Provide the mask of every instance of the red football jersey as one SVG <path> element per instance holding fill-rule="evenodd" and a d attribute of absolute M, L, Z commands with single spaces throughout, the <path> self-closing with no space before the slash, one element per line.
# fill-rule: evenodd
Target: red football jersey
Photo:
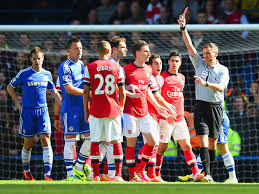
<path fill-rule="evenodd" d="M 124 113 L 137 117 L 143 117 L 147 115 L 148 115 L 148 110 L 146 94 L 149 86 L 151 85 L 151 81 L 150 78 L 152 74 L 152 69 L 147 64 L 143 67 L 138 67 L 132 63 L 129 64 L 125 66 L 124 65 L 125 77 L 125 84 L 128 85 L 134 85 L 139 88 L 139 89 L 144 95 L 143 97 L 137 98 L 132 98 L 126 97 L 126 100 L 124 109 Z"/>
<path fill-rule="evenodd" d="M 230 14 L 228 14 L 227 19 L 227 23 L 230 24 L 240 24 L 241 22 L 241 18 L 243 14 L 242 13 L 242 12 L 235 10 L 237 11 L 235 11 Z"/>
<path fill-rule="evenodd" d="M 161 74 L 162 79 L 163 78 L 161 82 L 161 94 L 162 96 L 166 101 L 174 106 L 175 106 L 177 115 L 175 121 L 175 122 L 179 122 L 184 120 L 184 103 L 183 92 L 185 81 L 185 77 L 181 73 L 173 74 L 172 74 L 167 71 Z"/>
<path fill-rule="evenodd" d="M 83 79 L 84 83 L 90 85 L 92 92 L 92 98 L 90 108 L 90 114 L 97 118 L 105 118 L 103 117 L 115 118 L 121 115 L 121 109 L 119 105 L 118 98 L 117 85 L 124 84 L 124 73 L 122 67 L 113 62 L 109 60 L 98 60 L 91 63 L 85 67 L 84 77 Z"/>
<path fill-rule="evenodd" d="M 156 76 L 152 75 L 151 78 L 151 85 L 150 89 L 153 93 L 156 92 L 161 92 L 161 85 L 160 87 L 161 79 L 160 81 L 161 77 L 160 76 Z M 159 121 L 161 117 L 161 116 L 153 105 L 148 101 L 148 108 L 149 114 L 153 117 L 151 118 L 155 119 L 158 123 Z"/>

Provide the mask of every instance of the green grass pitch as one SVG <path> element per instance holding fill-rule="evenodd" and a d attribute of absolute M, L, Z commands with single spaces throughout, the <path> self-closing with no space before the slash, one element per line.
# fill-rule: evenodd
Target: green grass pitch
<path fill-rule="evenodd" d="M 181 183 L 177 182 L 163 183 L 135 183 L 127 182 L 123 183 L 109 182 L 86 182 L 78 181 L 74 182 L 58 181 L 49 182 L 45 181 L 34 181 L 12 180 L 0 180 L 0 194 L 56 194 L 60 193 L 65 194 L 119 194 L 163 194 L 167 193 L 174 194 L 259 194 L 259 183 L 244 183 L 234 184 L 212 183 Z"/>

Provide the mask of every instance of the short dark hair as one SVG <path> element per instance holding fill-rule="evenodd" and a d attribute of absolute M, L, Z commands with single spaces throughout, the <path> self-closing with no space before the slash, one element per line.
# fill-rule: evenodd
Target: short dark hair
<path fill-rule="evenodd" d="M 126 44 L 126 39 L 122 37 L 118 36 L 114 36 L 114 38 L 113 36 L 110 42 L 111 46 L 111 48 L 116 47 L 117 49 L 120 43 L 121 42 L 125 42 Z"/>
<path fill-rule="evenodd" d="M 182 58 L 181 54 L 177 51 L 172 51 L 169 55 L 168 59 L 169 61 L 171 57 L 176 56 L 180 57 L 181 61 L 182 59 Z"/>
<path fill-rule="evenodd" d="M 110 43 L 108 41 L 102 40 L 98 42 L 97 45 L 97 52 L 100 54 L 105 54 L 106 50 L 109 50 L 110 48 Z"/>
<path fill-rule="evenodd" d="M 136 51 L 140 51 L 143 46 L 148 46 L 148 43 L 147 42 L 143 40 L 140 40 L 138 41 L 133 45 L 132 50 L 133 55 L 136 57 Z"/>
<path fill-rule="evenodd" d="M 152 60 L 157 58 L 161 58 L 160 55 L 156 54 L 152 54 L 151 56 L 150 54 L 149 60 L 147 64 L 152 65 Z"/>
<path fill-rule="evenodd" d="M 31 51 L 30 53 L 30 57 L 32 57 L 32 54 L 42 53 L 44 56 L 44 54 L 43 50 L 39 47 L 34 47 Z"/>
<path fill-rule="evenodd" d="M 77 37 L 72 37 L 68 42 L 68 43 L 67 47 L 70 48 L 71 48 L 73 42 L 77 42 L 75 43 L 80 42 L 81 42 L 79 38 Z"/>

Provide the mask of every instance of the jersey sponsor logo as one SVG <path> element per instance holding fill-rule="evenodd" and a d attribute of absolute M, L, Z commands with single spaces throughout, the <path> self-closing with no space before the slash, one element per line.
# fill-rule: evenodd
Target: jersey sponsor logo
<path fill-rule="evenodd" d="M 97 67 L 97 71 L 110 71 L 111 70 L 110 67 L 106 66 L 99 66 L 101 67 Z"/>
<path fill-rule="evenodd" d="M 136 86 L 140 89 L 144 89 L 144 90 L 148 88 L 148 85 L 146 85 L 144 80 L 138 80 L 139 84 L 139 85 Z"/>
<path fill-rule="evenodd" d="M 167 96 L 170 97 L 182 97 L 183 95 L 183 93 L 182 93 L 180 88 L 176 87 L 175 86 L 175 91 L 171 91 L 167 90 Z"/>
<path fill-rule="evenodd" d="M 28 86 L 43 86 L 47 87 L 47 84 L 49 83 L 45 82 L 38 82 L 30 81 L 32 82 L 28 82 Z"/>

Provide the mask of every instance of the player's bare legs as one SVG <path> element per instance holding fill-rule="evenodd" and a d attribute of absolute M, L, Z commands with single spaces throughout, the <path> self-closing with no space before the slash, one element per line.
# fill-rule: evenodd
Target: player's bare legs
<path fill-rule="evenodd" d="M 238 183 L 238 181 L 236 175 L 235 166 L 235 162 L 233 157 L 228 148 L 228 144 L 227 143 L 225 144 L 217 144 L 217 147 L 219 152 L 223 159 L 224 163 L 225 166 L 229 174 L 229 179 L 226 180 L 227 184 L 228 182 L 231 183 Z"/>

